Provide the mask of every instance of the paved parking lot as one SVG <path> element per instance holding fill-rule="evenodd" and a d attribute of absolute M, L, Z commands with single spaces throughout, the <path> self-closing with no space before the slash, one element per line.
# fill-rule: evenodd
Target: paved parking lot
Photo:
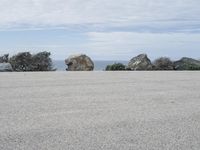
<path fill-rule="evenodd" d="M 33 73 L 0 73 L 0 149 L 3 150 L 67 150 L 120 150 L 184 150 L 200 150 L 200 72 L 105 72 L 65 72 Z"/>

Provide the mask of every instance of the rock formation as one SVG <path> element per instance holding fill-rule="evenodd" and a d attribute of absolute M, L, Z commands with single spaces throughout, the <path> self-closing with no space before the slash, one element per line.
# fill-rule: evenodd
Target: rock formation
<path fill-rule="evenodd" d="M 8 63 L 9 59 L 9 54 L 4 54 L 6 55 L 0 56 L 0 72 L 9 72 L 13 71 L 13 69 L 10 63 Z"/>
<path fill-rule="evenodd" d="M 152 65 L 150 60 L 147 56 L 146 54 L 141 54 L 137 56 L 133 58 L 132 58 L 128 64 L 128 69 L 133 70 L 152 70 Z"/>
<path fill-rule="evenodd" d="M 12 67 L 10 63 L 0 63 L 0 72 L 9 72 L 13 71 Z"/>
<path fill-rule="evenodd" d="M 94 64 L 92 60 L 87 56 L 84 54 L 77 54 L 79 55 L 74 55 L 68 56 L 70 57 L 66 59 L 65 62 L 65 64 L 69 67 L 65 70 L 72 71 L 92 71 L 94 68 Z"/>
<path fill-rule="evenodd" d="M 190 58 L 186 57 L 183 57 L 183 58 L 179 60 L 174 62 L 175 70 L 200 70 L 200 61 Z"/>

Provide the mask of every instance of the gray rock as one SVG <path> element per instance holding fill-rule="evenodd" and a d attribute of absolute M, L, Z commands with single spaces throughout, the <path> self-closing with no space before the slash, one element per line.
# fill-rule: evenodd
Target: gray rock
<path fill-rule="evenodd" d="M 128 65 L 128 68 L 131 70 L 152 70 L 152 64 L 150 60 L 147 56 L 146 54 L 141 54 L 131 59 Z"/>
<path fill-rule="evenodd" d="M 183 58 L 179 60 L 174 62 L 175 70 L 200 70 L 200 61 L 198 60 L 192 59 L 194 58 L 183 57 Z"/>
<path fill-rule="evenodd" d="M 9 72 L 13 71 L 12 67 L 10 63 L 0 63 L 0 72 Z"/>
<path fill-rule="evenodd" d="M 94 68 L 94 64 L 92 60 L 90 59 L 92 58 L 90 58 L 84 54 L 77 54 L 79 55 L 74 55 L 68 56 L 70 57 L 66 59 L 65 62 L 65 64 L 69 67 L 65 70 L 72 71 L 92 71 Z"/>
<path fill-rule="evenodd" d="M 4 54 L 6 55 L 0 56 L 0 63 L 8 63 L 8 58 L 9 60 L 8 56 L 9 58 L 9 54 Z"/>

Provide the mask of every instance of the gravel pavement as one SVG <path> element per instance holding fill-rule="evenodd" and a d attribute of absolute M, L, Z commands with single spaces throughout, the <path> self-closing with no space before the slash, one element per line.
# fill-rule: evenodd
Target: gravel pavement
<path fill-rule="evenodd" d="M 22 73 L 0 73 L 0 150 L 200 150 L 200 72 L 105 72 L 56 72 Z"/>

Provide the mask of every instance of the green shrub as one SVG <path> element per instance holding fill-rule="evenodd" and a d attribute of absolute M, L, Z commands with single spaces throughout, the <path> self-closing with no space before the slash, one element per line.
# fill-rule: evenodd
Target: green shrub
<path fill-rule="evenodd" d="M 188 70 L 200 70 L 200 66 L 195 64 L 185 64 L 185 69 Z"/>
<path fill-rule="evenodd" d="M 107 71 L 119 71 L 126 70 L 126 66 L 124 64 L 120 63 L 115 63 L 111 65 L 107 65 L 105 69 Z"/>

